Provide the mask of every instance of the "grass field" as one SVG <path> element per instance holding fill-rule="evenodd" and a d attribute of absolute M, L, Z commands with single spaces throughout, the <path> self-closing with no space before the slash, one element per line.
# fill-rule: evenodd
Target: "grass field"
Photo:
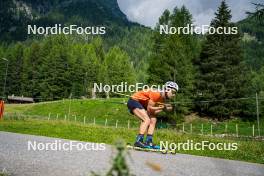
<path fill-rule="evenodd" d="M 102 143 L 113 144 L 119 139 L 122 139 L 126 142 L 133 143 L 138 130 L 133 129 L 121 128 L 108 127 L 93 125 L 84 125 L 80 123 L 75 122 L 46 120 L 32 119 L 26 118 L 27 119 L 15 120 L 9 120 L 5 119 L 0 122 L 0 131 L 6 131 L 20 133 L 37 135 L 54 137 L 68 139 Z M 264 164 L 264 142 L 256 141 L 249 141 L 243 140 L 215 138 L 196 135 L 193 135 L 178 133 L 173 130 L 159 129 L 154 137 L 155 141 L 167 141 L 171 143 L 187 142 L 187 140 L 193 140 L 194 143 L 204 141 L 209 141 L 216 144 L 220 142 L 227 143 L 238 143 L 238 150 L 234 151 L 212 150 L 207 149 L 203 150 L 190 150 L 186 151 L 182 150 L 178 151 L 181 153 L 186 153 L 196 155 L 215 157 L 222 158 L 252 162 Z"/>
<path fill-rule="evenodd" d="M 129 113 L 125 104 L 126 99 L 116 98 L 111 99 L 81 100 L 74 99 L 72 100 L 64 100 L 55 102 L 51 102 L 31 104 L 7 104 L 5 109 L 5 113 L 14 113 L 28 115 L 48 117 L 50 113 L 51 119 L 56 119 L 58 114 L 58 119 L 64 119 L 65 115 L 73 119 L 76 115 L 77 121 L 83 121 L 84 116 L 85 118 L 86 116 L 87 122 L 91 121 L 95 118 L 98 123 L 103 122 L 107 119 L 109 123 L 113 122 L 114 124 L 117 119 L 121 123 L 125 123 L 129 120 L 132 122 L 137 122 L 139 121 L 135 118 Z"/>
<path fill-rule="evenodd" d="M 5 131 L 46 136 L 85 141 L 94 142 L 101 142 L 109 144 L 114 144 L 118 139 L 122 139 L 129 143 L 133 143 L 137 133 L 137 129 L 140 121 L 129 113 L 125 104 L 126 99 L 116 98 L 114 99 L 80 100 L 65 100 L 53 102 L 48 102 L 32 104 L 7 104 L 5 110 L 5 115 L 4 120 L 0 121 L 0 131 Z M 178 124 L 175 126 L 163 122 L 155 134 L 155 141 L 167 141 L 171 143 L 187 142 L 187 140 L 193 140 L 193 142 L 209 141 L 215 143 L 223 142 L 226 143 L 238 142 L 238 150 L 234 151 L 202 150 L 191 150 L 187 151 L 181 150 L 180 153 L 186 153 L 196 155 L 208 156 L 259 163 L 264 164 L 264 142 L 257 141 L 241 138 L 234 138 L 230 139 L 204 136 L 197 134 L 218 134 L 227 133 L 236 134 L 236 128 L 239 128 L 239 135 L 252 135 L 252 126 L 257 124 L 253 122 L 242 122 L 235 119 L 223 122 L 212 121 L 207 119 L 196 118 L 187 118 L 183 124 Z M 261 129 L 263 129 L 263 123 L 261 123 Z M 118 128 L 114 128 L 118 125 Z"/>
<path fill-rule="evenodd" d="M 128 111 L 125 103 L 127 99 L 125 98 L 110 98 L 112 99 L 80 100 L 81 99 L 66 100 L 54 102 L 39 103 L 33 104 L 7 104 L 6 106 L 5 113 L 14 116 L 21 114 L 28 116 L 32 118 L 40 118 L 38 119 L 48 118 L 52 120 L 66 120 L 74 121 L 90 123 L 94 123 L 102 125 L 111 126 L 115 126 L 118 122 L 118 126 L 127 127 L 129 122 L 129 127 L 138 127 L 139 121 L 136 117 L 132 116 Z M 173 125 L 165 123 L 160 123 L 162 119 L 159 119 L 158 127 L 169 128 L 176 128 L 181 131 L 185 130 L 184 131 L 188 133 L 203 134 L 224 134 L 235 134 L 247 136 L 253 136 L 253 124 L 254 126 L 254 136 L 258 135 L 257 126 L 257 122 L 242 122 L 237 119 L 221 122 L 213 121 L 206 119 L 202 119 L 196 116 L 195 118 L 191 118 L 191 120 L 187 120 L 184 124 Z M 263 119 L 260 125 L 260 134 L 264 136 L 264 124 Z"/>

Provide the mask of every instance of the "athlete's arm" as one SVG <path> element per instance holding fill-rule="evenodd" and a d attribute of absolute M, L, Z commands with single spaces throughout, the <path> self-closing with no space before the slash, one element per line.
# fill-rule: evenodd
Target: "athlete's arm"
<path fill-rule="evenodd" d="M 154 101 L 150 100 L 149 100 L 148 104 L 148 108 L 151 110 L 157 111 L 155 110 L 160 110 L 164 109 L 165 106 L 163 105 L 155 106 L 156 104 Z"/>
<path fill-rule="evenodd" d="M 163 110 L 165 106 L 164 105 L 160 105 L 156 107 L 155 105 L 157 104 L 153 101 L 151 100 L 149 100 L 147 108 L 147 111 L 151 113 L 152 114 L 153 114 L 157 111 L 162 111 Z"/>

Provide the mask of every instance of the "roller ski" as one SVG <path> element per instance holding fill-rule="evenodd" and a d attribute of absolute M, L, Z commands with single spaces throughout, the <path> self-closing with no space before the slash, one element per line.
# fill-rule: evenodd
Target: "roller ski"
<path fill-rule="evenodd" d="M 149 152 L 155 152 L 165 154 L 176 154 L 176 150 L 168 150 L 160 148 L 161 147 L 157 145 L 151 146 L 150 146 L 146 144 L 144 144 L 140 146 L 133 144 L 135 145 L 131 145 L 129 142 L 127 145 L 127 149 L 132 150 L 142 151 Z"/>
<path fill-rule="evenodd" d="M 174 154 L 176 154 L 176 151 L 172 151 L 164 149 L 162 149 L 159 145 L 155 145 L 152 141 L 152 135 L 147 135 L 146 141 L 144 143 L 143 140 L 143 136 L 141 135 L 140 134 L 137 138 L 136 143 L 135 141 L 134 145 L 129 144 L 128 142 L 127 147 L 129 149 L 130 149 L 142 151 L 153 152 L 157 152 L 165 154 L 169 153 Z"/>

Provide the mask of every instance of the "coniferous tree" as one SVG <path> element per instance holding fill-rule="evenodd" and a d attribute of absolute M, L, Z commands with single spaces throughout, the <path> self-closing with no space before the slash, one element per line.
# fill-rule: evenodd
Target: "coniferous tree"
<path fill-rule="evenodd" d="M 154 41 L 153 54 L 151 58 L 148 71 L 149 75 L 149 83 L 154 84 L 163 84 L 167 81 L 174 81 L 179 84 L 180 90 L 177 96 L 177 101 L 184 99 L 188 99 L 192 98 L 195 71 L 193 65 L 193 59 L 198 56 L 199 50 L 199 44 L 196 36 L 189 34 L 183 34 L 182 32 L 174 34 L 159 34 L 160 25 L 167 25 L 170 27 L 184 27 L 192 24 L 192 17 L 188 10 L 184 6 L 181 8 L 175 8 L 171 14 L 168 10 L 165 10 L 163 14 L 160 18 L 156 28 L 156 31 L 154 35 Z M 190 107 L 184 107 L 179 105 L 177 108 L 177 113 L 186 113 Z"/>
<path fill-rule="evenodd" d="M 21 87 L 21 83 L 23 74 L 23 68 L 24 50 L 24 46 L 19 41 L 19 43 L 12 45 L 10 45 L 6 54 L 6 58 L 8 58 L 9 65 L 8 68 L 7 77 L 6 90 L 6 94 L 10 95 L 15 94 L 13 95 L 21 96 L 22 94 Z"/>
<path fill-rule="evenodd" d="M 71 95 L 71 91 L 70 68 L 70 61 L 71 57 L 69 51 L 70 51 L 69 42 L 66 38 L 65 36 L 56 36 L 58 37 L 51 38 L 47 40 L 43 52 L 48 53 L 43 60 L 43 63 L 41 67 L 42 76 L 40 84 L 41 93 L 41 97 L 45 100 L 51 99 L 51 100 L 63 98 L 67 98 Z"/>
<path fill-rule="evenodd" d="M 24 67 L 21 85 L 23 95 L 31 97 L 37 100 L 39 97 L 40 99 L 40 92 L 39 85 L 41 73 L 40 72 L 40 68 L 42 64 L 42 60 L 43 58 L 40 44 L 36 42 L 33 42 L 27 50 L 23 63 L 23 67 Z"/>
<path fill-rule="evenodd" d="M 104 78 L 105 83 L 109 84 L 110 85 L 116 85 L 121 83 L 122 82 L 126 82 L 129 84 L 135 83 L 135 73 L 133 68 L 130 62 L 130 60 L 127 54 L 119 48 L 117 47 L 113 47 L 115 48 L 110 49 L 106 55 L 105 58 L 103 65 L 103 70 L 105 71 Z"/>
<path fill-rule="evenodd" d="M 72 49 L 71 54 L 73 59 L 70 64 L 69 70 L 70 74 L 71 86 L 71 92 L 73 97 L 76 97 L 85 96 L 84 76 L 85 75 L 84 60 L 84 54 L 82 51 L 82 47 L 80 44 L 76 44 L 70 48 Z"/>
<path fill-rule="evenodd" d="M 4 96 L 2 95 L 4 90 L 5 72 L 7 64 L 5 60 L 1 59 L 5 57 L 5 50 L 4 46 L 0 45 L 0 94 L 1 92 L 0 97 Z"/>
<path fill-rule="evenodd" d="M 218 100 L 231 99 L 235 99 L 248 96 L 248 84 L 249 86 L 247 70 L 243 62 L 243 57 L 241 47 L 241 34 L 206 34 L 206 40 L 203 46 L 200 58 L 197 63 L 199 71 L 199 75 L 197 81 L 197 100 L 210 100 L 206 103 L 202 102 L 197 103 L 198 110 L 201 113 L 221 118 L 233 116 L 240 114 L 240 115 L 244 115 L 248 112 L 245 111 L 247 108 L 245 103 L 239 100 L 229 101 L 220 101 Z M 211 22 L 210 26 L 215 28 L 222 27 L 228 28 L 229 27 L 234 27 L 234 24 L 230 22 L 231 18 L 231 13 L 225 1 L 222 1 L 220 6 L 215 14 L 217 16 Z"/>
<path fill-rule="evenodd" d="M 86 93 L 90 94 L 93 87 L 94 83 L 98 83 L 99 79 L 100 72 L 99 71 L 102 63 L 102 59 L 105 58 L 104 53 L 101 47 L 103 46 L 99 45 L 88 44 L 83 47 L 84 59 L 84 64 L 83 62 L 84 70 L 84 83 L 86 91 Z M 99 53 L 97 52 L 100 51 Z"/>

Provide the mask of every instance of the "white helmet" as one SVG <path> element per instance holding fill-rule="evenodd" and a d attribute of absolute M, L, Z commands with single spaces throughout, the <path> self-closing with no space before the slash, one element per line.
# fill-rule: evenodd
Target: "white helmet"
<path fill-rule="evenodd" d="M 175 89 L 177 92 L 179 89 L 178 84 L 174 82 L 170 81 L 169 81 L 165 83 L 165 89 L 169 89 L 167 88 L 171 89 Z"/>

